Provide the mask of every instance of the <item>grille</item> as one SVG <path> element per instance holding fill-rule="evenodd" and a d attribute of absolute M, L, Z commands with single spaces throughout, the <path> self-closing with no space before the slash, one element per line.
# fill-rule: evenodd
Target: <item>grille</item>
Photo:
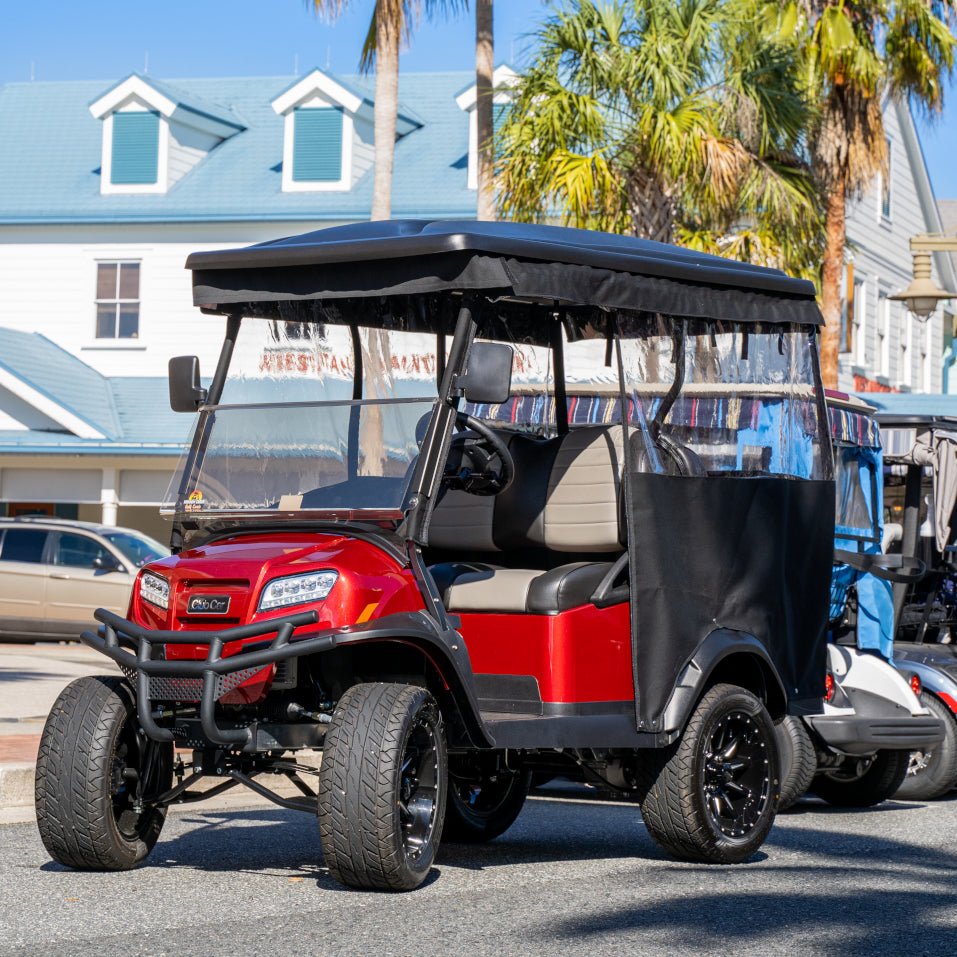
<path fill-rule="evenodd" d="M 148 679 L 148 693 L 151 701 L 164 701 L 197 702 L 201 700 L 203 679 L 192 677 L 160 677 L 152 676 Z M 263 670 L 262 666 L 239 670 L 215 677 L 214 699 L 217 700 L 237 687 L 252 676 Z M 132 669 L 123 668 L 125 675 L 135 686 L 136 674 Z"/>

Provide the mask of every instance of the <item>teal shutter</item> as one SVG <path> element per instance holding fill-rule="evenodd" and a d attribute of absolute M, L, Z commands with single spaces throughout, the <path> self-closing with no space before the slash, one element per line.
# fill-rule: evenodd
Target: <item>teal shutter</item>
<path fill-rule="evenodd" d="M 111 183 L 120 185 L 135 184 L 154 184 L 158 180 L 159 114 L 155 112 L 132 112 L 118 112 L 113 115 Z"/>
<path fill-rule="evenodd" d="M 341 107 L 328 108 L 297 108 L 294 114 L 293 182 L 335 182 L 341 179 L 342 159 L 343 115 Z"/>
<path fill-rule="evenodd" d="M 493 136 L 497 135 L 500 129 L 501 124 L 509 109 L 510 104 L 506 103 L 493 104 Z"/>

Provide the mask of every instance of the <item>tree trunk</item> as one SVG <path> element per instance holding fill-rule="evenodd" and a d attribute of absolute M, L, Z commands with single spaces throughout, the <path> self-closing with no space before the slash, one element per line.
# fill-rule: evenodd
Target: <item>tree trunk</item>
<path fill-rule="evenodd" d="M 672 243 L 676 209 L 671 190 L 665 189 L 656 177 L 641 167 L 627 171 L 627 197 L 628 209 L 632 222 L 632 233 L 637 237 L 665 243 Z"/>
<path fill-rule="evenodd" d="M 822 310 L 825 321 L 820 337 L 820 358 L 823 384 L 825 388 L 838 389 L 838 366 L 841 326 L 841 288 L 845 241 L 845 195 L 842 183 L 831 188 L 827 197 L 826 222 L 826 243 L 822 273 Z"/>
<path fill-rule="evenodd" d="M 385 220 L 391 218 L 391 193 L 397 112 L 399 57 L 401 26 L 401 8 L 397 17 L 392 3 L 378 2 L 376 6 L 376 67 L 374 117 L 374 129 L 375 151 L 372 220 Z"/>
<path fill-rule="evenodd" d="M 476 0 L 476 91 L 477 153 L 477 220 L 493 220 L 495 216 L 493 181 L 494 159 L 493 93 L 494 50 L 493 45 L 493 0 Z"/>

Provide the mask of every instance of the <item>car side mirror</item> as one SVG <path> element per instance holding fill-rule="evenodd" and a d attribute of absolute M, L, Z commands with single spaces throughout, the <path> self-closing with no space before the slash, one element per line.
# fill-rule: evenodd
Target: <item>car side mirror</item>
<path fill-rule="evenodd" d="M 108 572 L 118 572 L 124 570 L 117 560 L 101 556 L 97 556 L 93 561 L 93 567 L 98 570 Z"/>
<path fill-rule="evenodd" d="M 168 367 L 170 406 L 174 412 L 194 412 L 205 402 L 207 394 L 201 385 L 199 359 L 195 356 L 178 356 L 170 359 Z"/>
<path fill-rule="evenodd" d="M 467 373 L 456 378 L 456 388 L 461 389 L 466 402 L 499 404 L 508 400 L 510 393 L 513 354 L 510 346 L 503 343 L 477 342 L 472 345 L 469 355 Z"/>

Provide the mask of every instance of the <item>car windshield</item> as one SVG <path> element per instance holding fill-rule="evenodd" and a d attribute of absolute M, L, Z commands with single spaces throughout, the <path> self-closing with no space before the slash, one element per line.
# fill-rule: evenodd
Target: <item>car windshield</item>
<path fill-rule="evenodd" d="M 171 550 L 148 536 L 124 531 L 111 531 L 103 533 L 103 537 L 129 561 L 136 567 L 141 567 L 150 562 L 169 555 Z"/>
<path fill-rule="evenodd" d="M 423 334 L 365 329 L 357 330 L 362 361 L 359 379 L 363 398 L 353 399 L 353 344 L 349 328 L 251 320 L 242 326 L 221 403 L 201 410 L 193 446 L 183 454 L 160 512 L 208 520 L 230 513 L 303 513 L 395 521 L 402 517 L 421 439 L 436 401 L 436 337 Z"/>

